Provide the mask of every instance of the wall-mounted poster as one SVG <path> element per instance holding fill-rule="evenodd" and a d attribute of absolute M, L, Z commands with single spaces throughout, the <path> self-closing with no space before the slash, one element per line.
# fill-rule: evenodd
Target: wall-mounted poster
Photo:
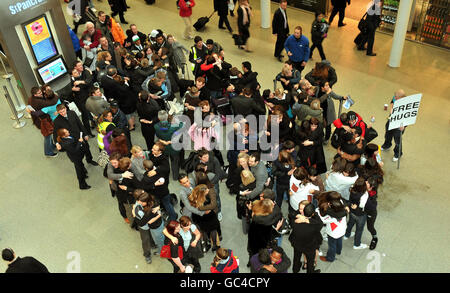
<path fill-rule="evenodd" d="M 31 45 L 36 61 L 39 65 L 57 55 L 58 54 L 53 37 L 49 28 L 47 20 L 45 16 L 42 16 L 24 25 L 25 31 L 30 45 Z"/>

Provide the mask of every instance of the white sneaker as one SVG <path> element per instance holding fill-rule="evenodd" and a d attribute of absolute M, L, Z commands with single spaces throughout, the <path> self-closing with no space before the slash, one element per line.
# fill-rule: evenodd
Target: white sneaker
<path fill-rule="evenodd" d="M 393 157 L 392 161 L 394 162 L 398 161 L 398 158 L 394 157 Z"/>
<path fill-rule="evenodd" d="M 324 238 L 323 236 L 323 241 L 328 241 L 328 237 L 326 235 Z"/>
<path fill-rule="evenodd" d="M 218 219 L 221 223 L 222 219 L 222 214 L 220 211 L 217 216 L 218 216 Z"/>
<path fill-rule="evenodd" d="M 344 240 L 348 240 L 346 239 L 353 237 L 355 234 L 355 232 L 351 232 L 350 237 L 345 237 L 344 235 Z"/>
<path fill-rule="evenodd" d="M 320 249 L 318 255 L 321 256 L 323 256 L 323 254 L 321 250 Z"/>
<path fill-rule="evenodd" d="M 369 246 L 368 245 L 361 243 L 360 246 L 353 246 L 353 249 L 365 249 Z"/>

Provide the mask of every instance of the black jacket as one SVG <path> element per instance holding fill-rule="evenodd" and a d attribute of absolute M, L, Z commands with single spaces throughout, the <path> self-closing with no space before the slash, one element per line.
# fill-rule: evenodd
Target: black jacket
<path fill-rule="evenodd" d="M 126 32 L 127 37 L 124 42 L 127 43 L 133 44 L 133 40 L 132 39 L 134 35 L 131 29 L 127 29 Z M 144 46 L 146 39 L 147 41 L 147 36 L 143 33 L 138 31 L 138 33 L 136 35 L 140 38 L 141 44 L 143 44 Z"/>
<path fill-rule="evenodd" d="M 108 0 L 109 5 L 111 6 L 111 10 L 114 12 L 116 12 L 127 11 L 127 7 L 125 1 L 126 0 Z"/>
<path fill-rule="evenodd" d="M 333 7 L 340 8 L 345 8 L 347 5 L 347 3 L 350 4 L 350 0 L 331 0 L 331 2 L 333 6 Z"/>
<path fill-rule="evenodd" d="M 251 22 L 251 17 L 249 12 L 247 8 L 247 11 L 248 21 L 244 26 L 243 21 L 243 13 L 244 15 L 243 9 L 239 6 L 237 10 L 238 18 L 237 25 L 238 23 L 238 29 L 240 33 L 247 31 L 247 33 Z"/>
<path fill-rule="evenodd" d="M 8 265 L 8 267 L 5 273 L 49 273 L 48 269 L 44 265 L 34 258 L 32 257 L 26 257 L 22 258 L 18 257 L 15 261 Z"/>
<path fill-rule="evenodd" d="M 82 161 L 84 154 L 82 150 L 82 144 L 79 140 L 78 142 L 78 136 L 77 138 L 73 137 L 69 137 L 65 138 L 62 138 L 60 143 L 61 147 L 65 150 L 69 158 L 72 162 L 77 162 Z"/>
<path fill-rule="evenodd" d="M 277 185 L 289 186 L 290 177 L 291 177 L 288 173 L 292 168 L 288 164 L 287 168 L 284 163 L 283 165 L 278 159 L 273 162 L 273 166 L 272 173 L 276 178 L 276 181 Z M 295 158 L 292 159 L 295 160 Z"/>
<path fill-rule="evenodd" d="M 162 173 L 161 172 L 157 170 L 157 173 L 153 176 L 151 177 L 147 176 L 148 172 L 149 171 L 145 172 L 142 180 L 141 183 L 142 188 L 147 192 L 153 195 L 159 200 L 160 200 L 165 196 L 169 194 L 168 184 L 166 180 L 164 184 L 155 187 L 155 183 L 162 177 L 164 177 Z"/>
<path fill-rule="evenodd" d="M 289 27 L 287 13 L 286 11 L 286 20 L 287 26 L 285 29 L 285 22 L 284 17 L 280 9 L 282 8 L 280 8 L 276 10 L 273 17 L 272 26 L 272 34 L 284 35 L 288 35 L 289 33 Z"/>
<path fill-rule="evenodd" d="M 201 70 L 200 71 L 200 66 L 205 60 L 205 58 L 207 54 L 207 49 L 206 45 L 203 45 L 202 49 L 198 49 L 196 46 L 192 46 L 190 49 L 189 54 L 189 60 L 193 65 L 194 63 L 194 70 L 193 72 L 196 77 L 200 74 Z M 199 63 L 196 62 L 197 59 L 201 59 L 201 62 Z M 194 58 L 194 54 L 195 56 L 197 58 Z M 194 53 L 195 50 L 195 55 Z"/>
<path fill-rule="evenodd" d="M 252 98 L 248 98 L 244 96 L 238 96 L 234 98 L 231 101 L 232 106 L 234 115 L 243 115 L 244 117 L 251 114 L 263 114 L 265 113 L 265 109 L 256 103 Z"/>
<path fill-rule="evenodd" d="M 133 195 L 133 193 L 136 189 L 140 189 L 142 187 L 141 183 L 137 180 L 135 176 L 133 176 L 132 179 L 124 178 L 123 177 L 122 182 L 116 184 L 119 185 L 123 185 L 127 187 L 127 190 L 122 190 L 119 186 L 118 188 L 116 194 L 117 198 L 120 203 L 126 203 L 133 204 L 135 203 L 135 199 Z"/>
<path fill-rule="evenodd" d="M 104 75 L 101 80 L 102 87 L 104 90 L 104 95 L 108 100 L 113 99 L 118 101 L 119 107 L 125 114 L 133 113 L 136 109 L 136 96 L 127 85 L 119 83 L 110 77 L 106 75 Z"/>
<path fill-rule="evenodd" d="M 57 130 L 63 128 L 67 129 L 72 137 L 77 138 L 79 138 L 80 134 L 80 132 L 83 132 L 83 137 L 88 134 L 88 133 L 78 117 L 75 112 L 71 111 L 72 110 L 67 109 L 67 119 L 63 117 L 59 114 L 54 121 L 54 141 L 56 141 L 57 135 Z"/>
<path fill-rule="evenodd" d="M 137 106 L 137 112 L 139 116 L 140 119 L 145 119 L 151 121 L 152 121 L 152 125 L 156 124 L 158 121 L 158 112 L 160 108 L 159 104 L 154 100 L 150 98 L 148 102 L 142 101 L 138 101 Z"/>
<path fill-rule="evenodd" d="M 292 246 L 296 249 L 304 251 L 315 251 L 319 247 L 322 242 L 322 237 L 320 231 L 323 226 L 322 220 L 316 216 L 310 217 L 310 223 L 292 223 L 292 231 L 289 237 L 289 242 L 290 240 Z"/>
<path fill-rule="evenodd" d="M 217 11 L 219 16 L 227 16 L 228 14 L 228 0 L 214 0 L 214 10 Z"/>
<path fill-rule="evenodd" d="M 73 88 L 75 80 L 76 81 L 85 81 L 85 84 L 80 84 L 76 87 L 80 88 L 80 91 L 73 91 L 74 99 L 75 103 L 78 105 L 84 105 L 86 101 L 90 94 L 90 91 L 92 87 L 93 83 L 93 79 L 92 75 L 86 68 L 78 78 L 75 78 L 71 77 L 71 85 Z"/>
<path fill-rule="evenodd" d="M 248 71 L 242 75 L 242 78 L 240 79 L 238 84 L 241 91 L 244 88 L 249 88 L 253 90 L 256 90 L 258 83 L 257 79 L 258 73 L 256 72 Z"/>

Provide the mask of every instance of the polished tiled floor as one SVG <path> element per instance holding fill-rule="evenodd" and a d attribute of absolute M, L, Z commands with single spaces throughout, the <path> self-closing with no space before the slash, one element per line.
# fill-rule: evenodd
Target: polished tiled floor
<path fill-rule="evenodd" d="M 348 18 L 346 27 L 338 29 L 334 23 L 324 46 L 327 57 L 336 69 L 338 76 L 335 92 L 342 94 L 351 94 L 355 101 L 354 110 L 368 120 L 371 115 L 377 117 L 374 126 L 381 135 L 374 142 L 382 144 L 386 115 L 383 108 L 397 88 L 403 88 L 407 94 L 424 93 L 416 125 L 408 127 L 404 139 L 404 154 L 399 171 L 392 161 L 393 151 L 382 153 L 385 164 L 385 185 L 380 189 L 379 214 L 376 224 L 380 241 L 375 252 L 353 250 L 351 240 L 345 241 L 342 255 L 332 264 L 319 262 L 318 267 L 324 272 L 450 272 L 448 246 L 450 231 L 446 215 L 449 210 L 448 175 L 449 157 L 446 150 L 449 143 L 449 52 L 439 49 L 406 41 L 401 67 L 393 69 L 387 65 L 392 40 L 391 36 L 377 33 L 375 43 L 376 57 L 368 57 L 356 50 L 352 42 L 357 33 L 356 22 Z M 0 170 L 0 247 L 13 247 L 19 255 L 31 255 L 42 261 L 53 272 L 65 272 L 73 268 L 74 259 L 70 252 L 80 253 L 81 272 L 171 272 L 171 267 L 166 260 L 154 259 L 153 264 L 147 265 L 142 256 L 139 235 L 125 224 L 118 213 L 116 200 L 110 197 L 108 186 L 99 167 L 88 166 L 89 176 L 88 182 L 93 188 L 88 191 L 78 190 L 73 166 L 64 153 L 53 159 L 44 158 L 41 133 L 28 120 L 25 128 L 13 130 L 8 105 L 4 99 L 0 104 L 1 161 Z M 270 30 L 260 28 L 259 1 L 251 0 L 255 15 L 252 21 L 250 42 L 254 53 L 244 53 L 233 46 L 231 34 L 217 29 L 218 16 L 214 16 L 201 36 L 220 42 L 225 49 L 227 61 L 239 67 L 242 61 L 250 60 L 264 88 L 272 88 L 272 78 L 281 70 L 281 64 L 272 57 L 275 39 Z M 182 39 L 183 22 L 178 16 L 174 1 L 159 1 L 153 6 L 146 6 L 143 0 L 127 0 L 131 7 L 125 18 L 137 24 L 142 31 L 149 32 L 156 27 L 173 34 L 186 46 L 192 45 Z M 240 228 L 240 223 L 235 216 L 234 199 L 226 193 L 226 187 L 222 185 L 223 220 L 222 225 L 224 239 L 221 246 L 232 248 L 245 264 L 247 257 L 246 248 L 247 241 Z M 288 12 L 290 26 L 302 25 L 307 36 L 314 15 L 290 8 Z M 209 14 L 212 9 L 212 0 L 198 0 L 194 12 L 193 19 Z M 202 260 L 203 272 L 207 272 L 213 255 L 210 251 Z M 134 144 L 145 145 L 139 129 L 132 134 Z M 328 165 L 335 151 L 328 145 L 325 149 Z M 307 65 L 304 74 L 308 72 L 319 59 L 317 54 Z M 109 10 L 105 1 L 94 1 L 98 9 Z M 285 237 L 282 245 L 292 258 L 292 249 Z M 370 243 L 370 236 L 366 229 L 363 235 L 363 243 Z M 178 186 L 174 181 L 169 187 L 176 193 Z M 236 18 L 230 18 L 231 26 L 236 29 Z M 91 148 L 96 155 L 95 141 L 91 141 Z M 327 246 L 325 241 L 322 250 L 326 252 Z M 247 268 L 243 266 L 240 271 L 247 272 Z M 278 7 L 273 3 L 272 12 Z M 2 262 L 0 271 L 6 268 Z"/>

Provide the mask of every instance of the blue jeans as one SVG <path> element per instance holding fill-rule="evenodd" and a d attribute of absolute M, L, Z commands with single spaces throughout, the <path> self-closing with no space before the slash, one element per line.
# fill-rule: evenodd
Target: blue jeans
<path fill-rule="evenodd" d="M 52 134 L 45 137 L 44 138 L 44 152 L 46 156 L 50 156 L 55 154 L 54 149 L 55 149 L 55 145 L 53 142 L 52 138 Z"/>
<path fill-rule="evenodd" d="M 159 228 L 154 229 L 150 229 L 150 233 L 151 233 L 153 239 L 158 247 L 158 251 L 160 254 L 161 250 L 161 249 L 164 244 L 164 236 L 163 231 L 165 227 L 164 222 L 163 220 Z"/>
<path fill-rule="evenodd" d="M 328 236 L 328 249 L 326 257 L 327 261 L 332 262 L 336 259 L 335 258 L 336 254 L 340 255 L 342 250 L 342 244 L 343 236 L 337 239 L 334 238 L 329 235 Z"/>
<path fill-rule="evenodd" d="M 161 198 L 161 202 L 169 215 L 169 221 L 173 220 L 177 220 L 177 216 L 172 204 L 171 203 L 169 193 Z M 157 240 L 155 239 L 154 239 L 155 241 Z"/>
<path fill-rule="evenodd" d="M 278 237 L 275 238 L 275 239 L 277 242 L 277 246 L 281 247 L 282 243 L 282 236 Z"/>
<path fill-rule="evenodd" d="M 352 228 L 356 223 L 356 228 L 354 242 L 354 246 L 360 246 L 361 242 L 362 235 L 366 221 L 367 217 L 366 214 L 361 215 L 363 216 L 358 216 L 350 212 L 349 221 L 347 224 L 347 228 L 346 230 L 345 237 L 350 237 Z"/>

